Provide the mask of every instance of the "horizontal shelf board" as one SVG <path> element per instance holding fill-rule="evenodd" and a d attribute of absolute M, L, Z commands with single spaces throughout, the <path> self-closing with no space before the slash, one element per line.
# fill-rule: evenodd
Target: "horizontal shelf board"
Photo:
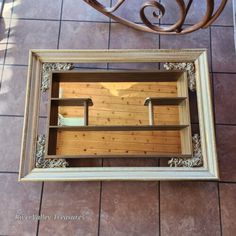
<path fill-rule="evenodd" d="M 77 71 L 53 72 L 53 77 L 51 78 L 55 81 L 66 82 L 149 82 L 176 82 L 181 76 L 184 72 L 176 71 L 161 71 L 135 70 L 104 70 L 98 71 L 87 70 L 83 71 Z"/>
<path fill-rule="evenodd" d="M 92 106 L 93 104 L 92 99 L 90 98 L 51 98 L 52 103 L 59 106 L 84 106 L 84 103 L 87 102 L 88 106 Z"/>
<path fill-rule="evenodd" d="M 144 105 L 147 106 L 151 101 L 152 105 L 179 105 L 179 104 L 187 99 L 187 97 L 149 97 L 145 100 Z"/>
<path fill-rule="evenodd" d="M 49 126 L 50 129 L 69 130 L 74 131 L 74 130 L 87 131 L 125 131 L 138 130 L 142 131 L 149 130 L 162 130 L 166 131 L 181 130 L 188 127 L 188 125 L 158 125 L 152 126 L 148 125 L 144 126 L 140 126 L 136 125 L 137 126 Z"/>
<path fill-rule="evenodd" d="M 173 154 L 164 154 L 140 155 L 139 154 L 135 155 L 124 155 L 126 154 L 118 155 L 46 155 L 45 158 L 52 159 L 59 159 L 63 158 L 70 159 L 76 158 L 80 159 L 84 159 L 89 158 L 89 159 L 94 158 L 175 158 L 173 157 L 180 158 L 188 158 L 192 156 L 191 154 L 175 154 L 171 153 Z"/>

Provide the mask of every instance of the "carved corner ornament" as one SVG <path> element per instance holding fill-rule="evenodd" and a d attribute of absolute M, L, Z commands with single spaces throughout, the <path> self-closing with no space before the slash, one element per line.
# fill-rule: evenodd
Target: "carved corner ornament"
<path fill-rule="evenodd" d="M 71 63 L 43 63 L 43 67 L 41 85 L 41 89 L 44 93 L 48 88 L 49 90 L 49 80 L 50 72 L 55 71 L 65 71 L 73 69 L 73 64 Z"/>
<path fill-rule="evenodd" d="M 65 159 L 44 159 L 45 151 L 45 147 L 46 139 L 45 135 L 38 135 L 36 150 L 36 168 L 64 168 L 70 165 L 68 163 Z"/>
<path fill-rule="evenodd" d="M 163 67 L 167 70 L 176 70 L 187 71 L 188 83 L 189 89 L 194 92 L 195 90 L 196 92 L 196 87 L 195 70 L 195 66 L 193 62 L 188 62 L 176 63 L 172 63 L 166 62 L 168 63 L 164 63 Z"/>
<path fill-rule="evenodd" d="M 188 158 L 173 158 L 167 163 L 171 166 L 169 167 L 201 167 L 203 164 L 203 158 L 201 148 L 201 144 L 200 135 L 198 134 L 194 134 L 192 138 L 193 148 L 193 153 L 192 157 Z"/>

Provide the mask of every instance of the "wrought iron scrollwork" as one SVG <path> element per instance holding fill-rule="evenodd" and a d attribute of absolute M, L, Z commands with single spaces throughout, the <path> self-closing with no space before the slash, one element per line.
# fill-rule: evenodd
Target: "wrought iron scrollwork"
<path fill-rule="evenodd" d="M 180 14 L 179 18 L 173 25 L 165 27 L 151 23 L 148 17 L 144 10 L 148 8 L 153 8 L 153 16 L 160 19 L 165 15 L 166 10 L 164 5 L 156 0 L 151 0 L 147 1 L 140 6 L 140 12 L 139 12 L 143 25 L 132 22 L 115 14 L 118 9 L 123 5 L 125 5 L 126 0 L 118 0 L 112 7 L 107 7 L 102 4 L 96 0 L 82 0 L 87 3 L 98 11 L 118 22 L 135 29 L 147 32 L 163 34 L 184 34 L 192 32 L 197 30 L 201 28 L 206 28 L 210 25 L 216 20 L 223 10 L 228 0 L 221 0 L 220 4 L 217 9 L 214 9 L 215 4 L 215 0 L 205 0 L 206 6 L 205 14 L 199 21 L 192 25 L 183 28 L 185 21 L 187 15 L 192 4 L 194 0 L 189 0 L 187 4 L 184 0 L 177 0 L 173 1 L 173 4 L 176 3 L 178 7 Z"/>

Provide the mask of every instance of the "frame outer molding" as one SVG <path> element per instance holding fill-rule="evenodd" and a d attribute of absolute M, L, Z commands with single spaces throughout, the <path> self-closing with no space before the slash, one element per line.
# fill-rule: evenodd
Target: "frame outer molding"
<path fill-rule="evenodd" d="M 217 159 L 216 143 L 215 136 L 215 132 L 213 114 L 213 110 L 211 100 L 212 102 L 212 95 L 210 83 L 210 79 L 204 79 L 209 77 L 209 73 L 208 66 L 208 60 L 206 51 L 204 51 L 195 62 L 195 66 L 199 67 L 199 71 L 200 72 L 196 71 L 196 85 L 198 89 L 197 92 L 197 100 L 199 116 L 199 122 L 201 138 L 204 137 L 201 141 L 202 148 L 203 154 L 203 159 L 204 167 L 206 167 L 213 176 L 214 174 L 218 180 L 219 178 L 219 169 Z M 199 78 L 203 76 L 202 80 Z M 203 100 L 206 102 L 203 104 Z"/>
<path fill-rule="evenodd" d="M 218 180 L 219 176 L 214 131 L 213 114 L 211 100 L 210 85 L 207 58 L 206 49 L 182 49 L 180 50 L 31 50 L 30 53 L 27 86 L 25 115 L 20 166 L 19 177 L 19 181 L 79 181 L 118 180 Z M 112 62 L 167 62 L 195 62 L 197 95 L 199 115 L 201 143 L 204 160 L 204 166 L 196 168 L 174 167 L 102 167 L 87 168 L 85 167 L 79 168 L 34 168 L 33 163 L 35 163 L 36 139 L 37 136 L 36 131 L 29 128 L 33 124 L 29 124 L 30 118 L 34 124 L 38 124 L 38 118 L 36 115 L 39 108 L 39 98 L 40 86 L 33 86 L 39 90 L 31 91 L 32 84 L 36 83 L 39 85 L 40 81 L 42 63 L 49 62 L 76 63 L 99 62 L 97 63 Z M 33 114 L 31 113 L 32 105 L 30 108 L 28 101 L 34 99 Z M 28 163 L 26 155 L 28 153 L 27 146 L 31 151 L 30 161 Z M 32 73 L 32 69 L 36 64 L 38 70 Z M 34 145 L 30 147 L 29 143 Z"/>

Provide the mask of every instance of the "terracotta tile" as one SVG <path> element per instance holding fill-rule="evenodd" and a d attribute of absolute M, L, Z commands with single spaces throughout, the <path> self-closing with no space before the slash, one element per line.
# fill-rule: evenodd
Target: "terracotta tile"
<path fill-rule="evenodd" d="M 40 199 L 41 189 L 41 183 L 21 183 L 17 182 L 17 174 L 0 174 L 0 187 L 1 191 L 0 212 L 0 220 L 1 224 L 0 231 L 0 235 L 16 235 L 23 236 L 27 235 L 32 236 L 36 235 L 37 222 L 36 218 L 37 214 L 38 216 Z"/>
<path fill-rule="evenodd" d="M 229 26 L 233 26 L 233 15 L 232 0 L 228 0 L 228 1 L 223 11 L 216 21 L 215 22 L 214 21 L 212 25 L 220 25 Z M 222 0 L 221 0 L 216 0 L 215 3 L 216 1 L 216 6 L 218 7 L 221 1 L 222 3 Z"/>
<path fill-rule="evenodd" d="M 223 181 L 236 181 L 236 171 L 235 173 L 236 165 L 236 158 L 235 154 L 236 150 L 236 142 L 235 144 L 236 136 L 236 127 L 234 126 L 216 126 L 216 130 L 217 146 L 218 156 L 220 167 L 220 179 Z"/>
<path fill-rule="evenodd" d="M 7 51 L 6 64 L 16 64 L 27 65 L 28 61 L 28 57 L 29 49 L 55 49 L 57 46 L 59 26 L 59 22 L 48 21 L 30 20 L 12 20 L 11 25 L 11 29 Z"/>
<path fill-rule="evenodd" d="M 109 24 L 107 23 L 102 23 L 80 22 L 62 22 L 60 40 L 60 49 L 106 49 L 108 46 L 108 38 Z"/>
<path fill-rule="evenodd" d="M 111 29 L 110 48 L 113 49 L 157 49 L 159 45 L 159 39 L 158 35 L 149 33 L 142 32 L 135 30 L 129 28 L 120 24 L 116 23 L 112 23 L 111 25 Z"/>
<path fill-rule="evenodd" d="M 213 72 L 236 72 L 236 56 L 235 51 L 234 40 L 233 27 L 213 27 L 211 28 L 212 36 L 212 56 L 213 68 Z"/>
<path fill-rule="evenodd" d="M 59 20 L 60 19 L 61 9 L 62 0 L 39 0 L 41 1 L 35 0 L 23 0 L 25 1 L 19 0 L 15 0 L 14 3 L 12 18 L 21 18 L 42 19 L 55 19 Z"/>
<path fill-rule="evenodd" d="M 161 182 L 160 194 L 161 230 L 161 235 L 168 235 L 185 236 L 193 235 L 216 236 L 220 235 L 220 228 L 218 199 L 217 188 L 217 183 L 197 182 Z"/>
<path fill-rule="evenodd" d="M 152 34 L 139 31 L 135 30 L 132 29 L 117 23 L 112 23 L 111 26 L 110 47 L 112 49 L 157 49 L 159 46 L 159 36 L 155 34 Z M 108 68 L 130 69 L 158 69 L 158 63 L 110 63 Z"/>
<path fill-rule="evenodd" d="M 89 21 L 104 21 L 109 22 L 109 18 L 97 11 L 93 8 L 83 1 L 79 1 L 75 2 L 74 0 L 64 0 L 63 3 L 63 10 L 62 19 L 65 20 L 70 20 Z M 100 0 L 99 2 L 105 6 L 109 7 L 110 5 L 110 0 Z"/>
<path fill-rule="evenodd" d="M 100 231 L 100 235 L 104 236 L 109 235 L 149 235 L 147 236 L 155 235 L 155 236 L 159 235 L 159 222 L 158 199 L 158 182 L 104 182 L 102 189 L 101 216 Z"/>
<path fill-rule="evenodd" d="M 216 123 L 223 124 L 236 124 L 236 113 L 234 112 L 236 109 L 236 97 L 231 95 L 235 93 L 236 85 L 236 74 L 214 74 L 214 81 L 215 109 Z"/>
<path fill-rule="evenodd" d="M 236 185 L 234 184 L 220 184 L 220 196 L 221 208 L 222 228 L 222 235 L 226 236 L 230 236 L 235 235 L 236 229 L 235 218 L 236 220 L 236 203 L 235 199 L 236 193 Z"/>
<path fill-rule="evenodd" d="M 44 187 L 41 213 L 52 218 L 46 221 L 40 221 L 39 232 L 40 236 L 56 235 L 60 236 L 69 235 L 97 235 L 98 227 L 99 202 L 100 194 L 100 182 L 65 182 L 63 183 L 45 183 Z M 63 215 L 64 217 L 68 216 L 69 218 L 63 220 Z M 72 220 L 72 216 L 77 217 L 77 219 Z"/>
<path fill-rule="evenodd" d="M 80 22 L 62 22 L 60 38 L 60 43 L 59 48 L 62 49 L 108 49 L 109 27 L 109 23 L 102 23 Z M 106 63 L 80 63 L 75 65 L 77 69 L 84 68 L 104 68 L 108 67 Z"/>
<path fill-rule="evenodd" d="M 116 12 L 116 15 L 132 22 L 142 22 L 141 18 L 140 17 L 140 10 L 142 6 L 145 2 L 144 0 L 128 0 L 130 1 L 125 1 L 119 8 Z M 159 20 L 153 16 L 153 12 L 154 8 L 150 7 L 148 8 L 146 8 L 145 13 L 149 20 L 154 23 L 159 22 Z M 113 6 L 114 6 L 117 1 L 118 0 L 112 0 Z"/>
<path fill-rule="evenodd" d="M 161 35 L 160 37 L 160 41 L 161 49 L 170 49 L 195 48 L 206 48 L 208 51 L 208 64 L 210 65 L 211 60 L 210 41 L 210 33 L 209 29 L 204 29 L 206 30 L 197 31 L 190 34 L 184 35 L 171 35 L 173 36 L 167 35 Z M 209 65 L 209 70 L 210 70 L 210 66 Z"/>
<path fill-rule="evenodd" d="M 9 115 L 24 115 L 25 97 L 26 86 L 27 72 L 27 66 L 5 66 L 3 72 L 2 83 L 0 93 L 0 114 Z"/>
<path fill-rule="evenodd" d="M 0 128 L 1 126 L 0 139 L 1 144 L 0 153 L 0 160 L 1 158 L 0 167 L 0 171 L 18 171 L 20 159 L 21 138 L 22 136 L 23 118 L 21 117 L 0 117 Z"/>

